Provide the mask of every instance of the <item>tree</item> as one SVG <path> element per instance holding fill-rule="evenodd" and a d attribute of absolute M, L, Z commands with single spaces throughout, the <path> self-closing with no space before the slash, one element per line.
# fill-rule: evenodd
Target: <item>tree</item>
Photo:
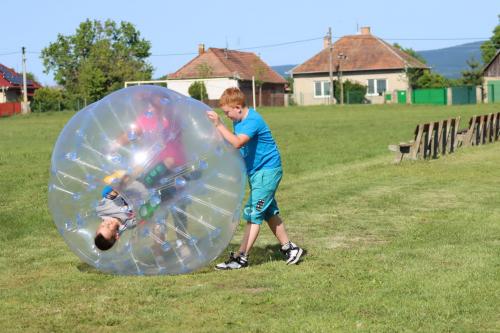
<path fill-rule="evenodd" d="M 398 43 L 394 43 L 393 46 L 411 56 L 415 58 L 424 64 L 426 64 L 427 63 L 425 59 L 426 58 L 424 58 L 414 50 L 411 48 L 404 48 L 400 45 Z"/>
<path fill-rule="evenodd" d="M 406 68 L 405 71 L 407 77 L 409 82 L 409 85 L 413 88 L 417 88 L 419 78 L 424 74 L 425 69 L 423 68 Z M 410 48 L 404 48 L 400 45 L 398 43 L 394 43 L 393 46 L 418 60 L 422 63 L 425 64 L 427 63 L 425 59 L 419 54 L 414 50 Z"/>
<path fill-rule="evenodd" d="M 38 81 L 35 75 L 31 72 L 26 72 L 26 76 L 27 80 L 29 80 L 33 81 L 38 82 Z"/>
<path fill-rule="evenodd" d="M 365 102 L 365 96 L 367 91 L 367 87 L 359 83 L 353 82 L 349 80 L 345 80 L 343 83 L 343 94 L 344 96 L 343 101 L 348 104 L 359 104 Z M 337 101 L 340 101 L 340 84 L 337 79 L 334 83 L 334 96 Z"/>
<path fill-rule="evenodd" d="M 258 106 L 262 106 L 262 90 L 264 83 L 264 76 L 267 72 L 267 68 L 265 67 L 261 61 L 256 59 L 253 64 L 254 78 L 255 85 L 258 87 L 259 91 L 259 95 Z"/>
<path fill-rule="evenodd" d="M 204 83 L 201 81 L 196 81 L 192 83 L 188 89 L 188 91 L 189 95 L 193 98 L 201 101 L 208 98 L 207 92 Z"/>
<path fill-rule="evenodd" d="M 484 64 L 488 64 L 492 59 L 495 55 L 498 50 L 500 50 L 500 24 L 497 24 L 493 31 L 493 36 L 489 39 L 491 40 L 486 41 L 481 45 L 482 59 Z M 499 20 L 500 22 L 500 15 L 498 15 Z"/>
<path fill-rule="evenodd" d="M 446 87 L 449 85 L 448 80 L 444 77 L 436 73 L 432 73 L 428 70 L 424 70 L 422 76 L 417 80 L 415 88 L 441 88 Z"/>
<path fill-rule="evenodd" d="M 467 64 L 469 67 L 469 69 L 461 72 L 462 76 L 461 80 L 460 80 L 462 84 L 467 85 L 481 86 L 483 84 L 483 80 L 482 69 L 480 63 L 478 62 L 473 58 L 467 60 Z"/>
<path fill-rule="evenodd" d="M 55 81 L 63 86 L 70 96 L 79 96 L 89 101 L 94 101 L 113 91 L 122 87 L 125 80 L 147 80 L 151 79 L 153 68 L 145 59 L 150 56 L 151 43 L 140 37 L 140 33 L 131 23 L 125 22 L 118 24 L 111 20 L 107 20 L 103 23 L 97 20 L 92 21 L 88 19 L 79 25 L 74 35 L 66 36 L 59 34 L 57 40 L 42 50 L 41 58 L 43 61 L 45 74 L 53 70 Z"/>
<path fill-rule="evenodd" d="M 200 64 L 196 67 L 198 74 L 201 79 L 204 79 L 211 76 L 213 71 L 212 67 L 208 64 L 204 62 L 205 63 Z M 200 93 L 201 100 L 203 103 L 204 98 L 208 98 L 208 95 L 205 89 L 206 88 L 204 83 L 202 82 L 201 81 L 200 89 L 202 89 Z"/>
<path fill-rule="evenodd" d="M 288 90 L 289 88 L 288 93 L 293 94 L 294 88 L 294 81 L 293 77 L 288 77 L 286 79 L 288 88 Z"/>

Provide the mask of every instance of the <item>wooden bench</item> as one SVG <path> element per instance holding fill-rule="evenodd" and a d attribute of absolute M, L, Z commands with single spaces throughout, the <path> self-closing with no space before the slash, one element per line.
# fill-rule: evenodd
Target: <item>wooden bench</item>
<path fill-rule="evenodd" d="M 433 158 L 437 158 L 441 155 L 449 154 L 455 151 L 458 145 L 457 136 L 460 121 L 460 117 L 458 117 L 434 122 L 416 125 L 414 140 L 406 143 L 400 143 L 397 145 L 390 145 L 388 150 L 395 152 L 396 156 L 394 162 L 399 163 L 406 157 L 415 160 L 421 158 L 426 159 Z"/>
<path fill-rule="evenodd" d="M 473 146 L 491 143 L 498 141 L 500 137 L 500 112 L 496 113 L 490 113 L 490 114 L 475 116 L 477 115 L 472 116 L 469 121 L 469 125 L 467 129 L 462 131 L 462 142 L 461 142 L 463 146 Z"/>

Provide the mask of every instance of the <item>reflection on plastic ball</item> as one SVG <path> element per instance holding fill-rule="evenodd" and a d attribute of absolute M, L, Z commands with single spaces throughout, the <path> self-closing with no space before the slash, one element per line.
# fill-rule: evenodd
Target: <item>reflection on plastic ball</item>
<path fill-rule="evenodd" d="M 206 115 L 207 105 L 164 88 L 152 86 L 139 86 L 120 90 L 78 112 L 63 129 L 53 150 L 49 188 L 49 207 L 58 230 L 72 251 L 85 262 L 105 272 L 134 275 L 181 274 L 201 268 L 217 257 L 227 246 L 238 223 L 245 182 L 244 166 L 240 154 L 223 140 Z M 124 200 L 126 205 L 120 208 L 121 213 L 128 214 L 136 223 L 121 230 L 117 241 L 108 251 L 100 251 L 94 244 L 96 230 L 102 221 L 96 212 L 104 187 L 110 185 Z"/>

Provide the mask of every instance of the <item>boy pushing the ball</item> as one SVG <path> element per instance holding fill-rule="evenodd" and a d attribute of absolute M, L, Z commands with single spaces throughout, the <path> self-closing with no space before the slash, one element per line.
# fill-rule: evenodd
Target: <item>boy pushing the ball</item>
<path fill-rule="evenodd" d="M 239 149 L 244 159 L 248 175 L 250 190 L 249 198 L 243 210 L 243 217 L 247 222 L 238 254 L 230 253 L 228 261 L 216 265 L 216 269 L 227 270 L 243 268 L 249 266 L 249 254 L 258 236 L 262 222 L 266 221 L 271 230 L 281 244 L 281 252 L 285 255 L 287 264 L 297 264 L 305 251 L 294 243 L 290 241 L 283 222 L 279 215 L 279 209 L 275 198 L 275 194 L 282 177 L 282 170 L 280 154 L 269 128 L 260 114 L 253 109 L 246 106 L 244 94 L 237 88 L 227 88 L 222 95 L 219 103 L 226 116 L 233 121 L 234 132 L 230 131 L 223 123 L 215 111 L 208 111 L 208 116 L 222 136 L 233 146 Z"/>

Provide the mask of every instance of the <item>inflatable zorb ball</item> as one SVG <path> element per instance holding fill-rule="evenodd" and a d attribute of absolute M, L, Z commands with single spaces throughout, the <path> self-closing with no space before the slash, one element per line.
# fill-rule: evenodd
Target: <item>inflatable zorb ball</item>
<path fill-rule="evenodd" d="M 133 275 L 178 274 L 190 272 L 206 265 L 217 257 L 228 245 L 238 224 L 246 179 L 243 161 L 238 151 L 224 141 L 206 115 L 208 108 L 205 104 L 167 89 L 155 86 L 136 86 L 117 91 L 79 111 L 65 126 L 58 138 L 52 154 L 49 189 L 49 207 L 58 230 L 72 251 L 85 262 L 104 272 Z M 101 251 L 95 245 L 96 230 L 102 221 L 96 210 L 104 194 L 111 186 L 127 203 L 119 207 L 132 223 L 119 233 L 119 238 L 109 250 Z"/>

